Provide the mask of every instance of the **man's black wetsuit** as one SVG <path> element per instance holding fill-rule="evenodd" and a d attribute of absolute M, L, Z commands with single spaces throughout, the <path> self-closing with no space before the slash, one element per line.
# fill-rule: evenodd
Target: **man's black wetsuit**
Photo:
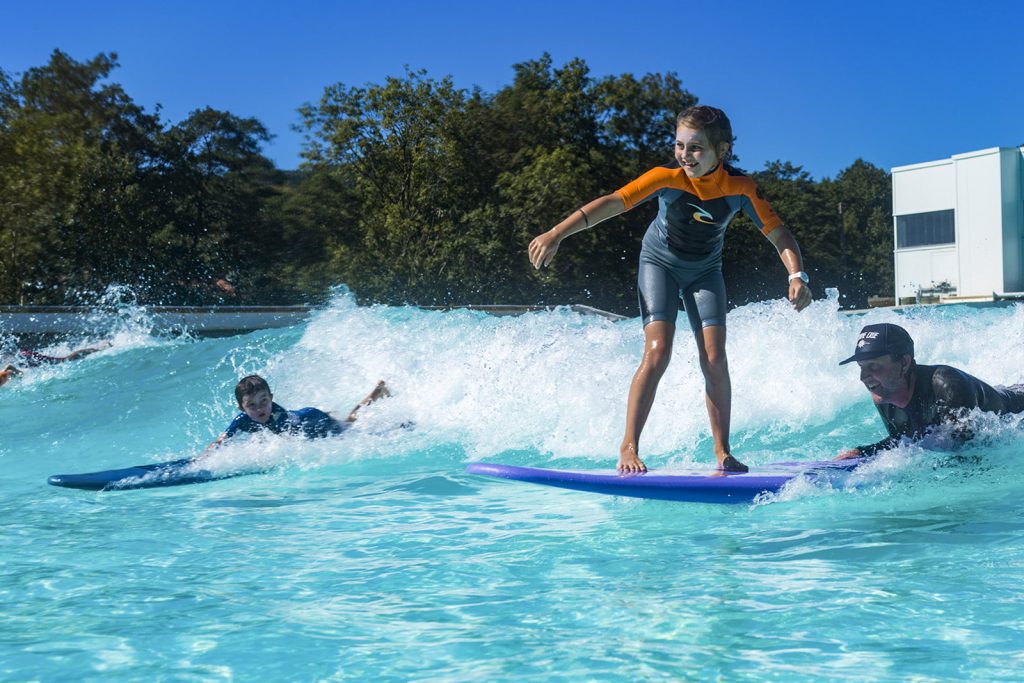
<path fill-rule="evenodd" d="M 922 437 L 930 427 L 954 420 L 960 412 L 975 408 L 999 414 L 1024 412 L 1024 384 L 995 388 L 964 372 L 946 365 L 915 365 L 912 371 L 916 377 L 912 398 L 904 409 L 889 403 L 875 404 L 889 434 L 887 438 L 877 443 L 858 447 L 864 456 L 870 456 L 881 450 L 893 447 L 904 437 L 914 439 Z"/>

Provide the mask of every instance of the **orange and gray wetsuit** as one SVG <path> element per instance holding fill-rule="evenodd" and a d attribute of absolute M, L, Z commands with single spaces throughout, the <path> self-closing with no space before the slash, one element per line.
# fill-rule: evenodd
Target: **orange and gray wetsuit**
<path fill-rule="evenodd" d="M 726 302 L 725 286 L 721 271 L 723 243 L 725 231 L 732 218 L 742 209 L 765 236 L 783 224 L 753 180 L 724 163 L 700 178 L 689 178 L 677 162 L 669 165 L 652 169 L 616 192 L 628 210 L 654 197 L 658 198 L 659 210 L 644 236 L 638 275 L 638 297 L 644 325 L 654 321 L 665 321 L 675 324 L 681 300 L 694 333 L 708 326 L 725 324 Z"/>

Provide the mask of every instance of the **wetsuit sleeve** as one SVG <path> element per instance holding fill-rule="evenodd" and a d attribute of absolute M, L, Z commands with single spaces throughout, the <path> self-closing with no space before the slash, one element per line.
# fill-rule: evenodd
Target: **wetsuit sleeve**
<path fill-rule="evenodd" d="M 782 226 L 783 222 L 776 213 L 760 189 L 752 179 L 744 178 L 745 182 L 748 186 L 744 188 L 743 199 L 741 205 L 746 215 L 752 220 L 763 235 L 767 235 L 778 227 Z"/>
<path fill-rule="evenodd" d="M 654 196 L 657 191 L 670 186 L 675 174 L 671 168 L 657 167 L 645 173 L 641 176 L 615 192 L 622 200 L 627 211 L 631 209 Z"/>
<path fill-rule="evenodd" d="M 939 421 L 953 425 L 951 436 L 961 445 L 974 437 L 973 431 L 966 423 L 956 421 L 964 412 L 976 408 L 997 413 L 1002 412 L 1002 402 L 997 392 L 986 384 L 967 374 L 950 367 L 939 366 L 932 377 L 932 387 L 936 402 L 936 415 Z"/>
<path fill-rule="evenodd" d="M 243 413 L 241 413 L 235 417 L 225 430 L 225 435 L 230 438 L 240 431 L 243 432 L 248 432 L 253 431 L 252 426 L 252 421 L 248 416 Z"/>
<path fill-rule="evenodd" d="M 891 448 L 897 445 L 901 439 L 905 434 L 900 433 L 891 417 L 883 405 L 876 405 L 876 408 L 885 426 L 889 435 L 881 441 L 872 444 L 857 446 L 856 448 L 866 457 L 874 456 L 877 452 Z"/>
<path fill-rule="evenodd" d="M 982 383 L 978 381 L 971 382 L 973 378 L 954 369 L 940 366 L 932 376 L 932 388 L 936 403 L 937 413 L 945 421 L 955 417 L 961 411 L 981 407 L 986 403 Z"/>
<path fill-rule="evenodd" d="M 887 437 L 887 438 L 873 444 L 859 446 L 855 447 L 861 452 L 862 457 L 872 457 L 881 451 L 893 448 L 899 443 L 899 438 L 893 437 Z"/>
<path fill-rule="evenodd" d="M 1012 386 L 996 387 L 995 389 L 1003 398 L 1005 405 L 1005 412 L 1012 413 L 1019 413 L 1024 412 L 1024 384 L 1010 385 Z"/>

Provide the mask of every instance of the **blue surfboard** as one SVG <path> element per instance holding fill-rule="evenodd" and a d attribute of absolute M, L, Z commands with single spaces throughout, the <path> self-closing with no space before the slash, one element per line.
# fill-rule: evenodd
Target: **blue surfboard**
<path fill-rule="evenodd" d="M 192 457 L 165 462 L 89 473 L 51 475 L 47 480 L 50 485 L 69 488 L 98 491 L 103 490 L 124 490 L 154 488 L 202 483 L 251 474 L 257 474 L 262 470 L 252 470 L 217 472 L 203 469 Z"/>
<path fill-rule="evenodd" d="M 749 503 L 761 494 L 778 492 L 788 483 L 799 477 L 806 477 L 812 480 L 830 479 L 854 469 L 861 463 L 860 459 L 836 461 L 782 462 L 749 469 L 746 473 L 723 472 L 715 470 L 686 470 L 652 471 L 642 474 L 622 474 L 614 470 L 571 470 L 549 469 L 490 463 L 473 463 L 466 468 L 469 473 L 593 493 L 651 499 L 722 504 Z"/>

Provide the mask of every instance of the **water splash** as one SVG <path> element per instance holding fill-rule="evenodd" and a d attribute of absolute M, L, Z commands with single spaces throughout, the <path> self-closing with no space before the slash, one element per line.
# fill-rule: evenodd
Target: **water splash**
<path fill-rule="evenodd" d="M 308 325 L 295 346 L 265 358 L 247 348 L 232 362 L 240 369 L 263 372 L 290 406 L 313 405 L 345 413 L 380 379 L 386 379 L 396 395 L 374 410 L 384 420 L 416 422 L 438 442 L 460 444 L 469 459 L 491 458 L 505 452 L 538 452 L 544 461 L 575 460 L 581 466 L 606 465 L 615 458 L 625 419 L 626 392 L 643 347 L 642 329 L 638 319 L 615 322 L 561 308 L 511 317 L 498 317 L 475 311 L 436 312 L 409 307 L 359 307 L 347 292 L 341 292 Z M 880 439 L 880 425 L 854 369 L 837 364 L 851 352 L 860 326 L 885 320 L 902 323 L 917 339 L 921 362 L 949 362 L 996 384 L 1024 365 L 1024 307 L 953 311 L 927 308 L 907 316 L 887 309 L 853 317 L 839 312 L 839 295 L 834 291 L 799 314 L 783 300 L 748 305 L 730 312 L 728 350 L 734 390 L 733 446 L 755 464 L 791 458 L 824 459 L 846 446 Z M 701 375 L 690 334 L 679 334 L 641 446 L 656 465 L 710 462 L 710 446 Z"/>

